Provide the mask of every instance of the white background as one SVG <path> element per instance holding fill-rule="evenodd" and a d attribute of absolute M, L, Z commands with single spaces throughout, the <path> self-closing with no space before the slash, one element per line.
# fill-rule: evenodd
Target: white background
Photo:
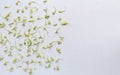
<path fill-rule="evenodd" d="M 69 26 L 66 27 L 64 31 L 63 29 L 63 33 L 65 37 L 63 48 L 63 55 L 64 61 L 65 62 L 61 63 L 61 69 L 59 72 L 55 72 L 51 70 L 47 70 L 41 69 L 33 74 L 34 75 L 120 75 L 120 1 L 118 0 L 61 0 L 61 1 L 63 4 L 56 3 L 60 6 L 65 5 L 67 8 L 67 12 L 65 16 L 69 22 Z M 0 75 L 27 75 L 21 71 L 16 71 L 12 73 L 6 72 L 6 70 L 1 67 L 0 70 Z"/>

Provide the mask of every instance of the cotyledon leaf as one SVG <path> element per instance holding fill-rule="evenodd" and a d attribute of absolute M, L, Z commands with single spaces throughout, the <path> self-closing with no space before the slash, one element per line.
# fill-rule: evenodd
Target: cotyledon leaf
<path fill-rule="evenodd" d="M 65 21 L 60 23 L 62 24 L 60 25 L 64 26 L 68 24 L 68 22 Z"/>
<path fill-rule="evenodd" d="M 11 13 L 8 13 L 3 17 L 8 21 Z"/>
<path fill-rule="evenodd" d="M 20 2 L 21 1 L 17 1 L 16 3 L 17 7 L 18 5 Z"/>
<path fill-rule="evenodd" d="M 0 28 L 4 28 L 5 27 L 5 23 L 0 23 Z"/>

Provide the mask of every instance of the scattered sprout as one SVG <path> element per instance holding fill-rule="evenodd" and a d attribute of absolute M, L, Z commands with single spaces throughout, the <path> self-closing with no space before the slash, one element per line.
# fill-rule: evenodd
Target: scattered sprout
<path fill-rule="evenodd" d="M 10 6 L 4 6 L 5 9 L 10 8 Z"/>
<path fill-rule="evenodd" d="M 62 19 L 63 18 L 58 18 L 58 21 L 61 21 Z"/>
<path fill-rule="evenodd" d="M 17 62 L 17 58 L 15 58 L 14 60 L 13 58 L 13 63 L 16 63 Z"/>
<path fill-rule="evenodd" d="M 7 66 L 8 62 L 6 61 L 2 64 L 5 66 Z"/>
<path fill-rule="evenodd" d="M 8 13 L 3 17 L 7 20 L 9 20 L 10 14 L 11 13 Z"/>
<path fill-rule="evenodd" d="M 52 15 L 55 15 L 57 11 L 55 7 L 54 9 L 55 9 L 52 13 Z"/>
<path fill-rule="evenodd" d="M 57 48 L 56 49 L 57 53 L 61 54 L 61 49 Z"/>
<path fill-rule="evenodd" d="M 54 68 L 55 71 L 59 71 L 59 66 L 57 66 L 55 67 Z"/>
<path fill-rule="evenodd" d="M 50 68 L 51 66 L 51 64 L 48 64 L 44 67 L 46 68 Z"/>
<path fill-rule="evenodd" d="M 31 75 L 32 73 L 32 69 L 30 69 L 29 74 Z"/>
<path fill-rule="evenodd" d="M 17 7 L 18 5 L 20 2 L 21 1 L 17 1 L 16 3 Z"/>
<path fill-rule="evenodd" d="M 2 57 L 0 57 L 0 61 L 1 61 L 5 58 Z"/>
<path fill-rule="evenodd" d="M 61 41 L 57 41 L 57 42 L 59 46 L 62 42 Z"/>
<path fill-rule="evenodd" d="M 4 28 L 5 27 L 5 23 L 0 23 L 0 28 Z"/>
<path fill-rule="evenodd" d="M 61 26 L 62 25 L 64 26 L 68 24 L 68 22 L 61 22 Z"/>
<path fill-rule="evenodd" d="M 48 19 L 49 19 L 50 16 L 49 15 L 45 15 L 45 18 Z"/>
<path fill-rule="evenodd" d="M 42 1 L 45 3 L 48 1 L 46 0 Z"/>
<path fill-rule="evenodd" d="M 8 70 L 11 72 L 15 69 L 12 67 Z"/>
<path fill-rule="evenodd" d="M 66 11 L 62 10 L 60 11 L 58 11 L 58 13 L 62 13 Z"/>

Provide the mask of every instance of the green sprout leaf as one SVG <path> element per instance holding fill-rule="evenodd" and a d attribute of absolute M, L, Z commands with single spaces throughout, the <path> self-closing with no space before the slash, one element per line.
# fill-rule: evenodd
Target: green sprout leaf
<path fill-rule="evenodd" d="M 2 61 L 4 58 L 5 57 L 0 57 L 0 61 Z"/>
<path fill-rule="evenodd" d="M 13 63 L 16 63 L 17 62 L 17 58 L 16 57 L 13 61 Z"/>
<path fill-rule="evenodd" d="M 9 20 L 10 14 L 12 13 L 8 13 L 3 17 L 7 20 Z"/>
<path fill-rule="evenodd" d="M 5 9 L 10 8 L 10 6 L 4 6 Z"/>
<path fill-rule="evenodd" d="M 32 70 L 33 69 L 30 69 L 29 74 L 31 75 L 33 73 Z"/>
<path fill-rule="evenodd" d="M 8 70 L 11 72 L 15 69 L 12 67 Z"/>
<path fill-rule="evenodd" d="M 58 13 L 64 13 L 65 11 L 66 10 L 62 10 L 58 11 Z"/>
<path fill-rule="evenodd" d="M 61 25 L 64 26 L 68 24 L 68 22 L 61 22 Z"/>
<path fill-rule="evenodd" d="M 5 23 L 0 23 L 0 28 L 4 28 L 5 27 Z"/>
<path fill-rule="evenodd" d="M 45 0 L 42 2 L 47 3 L 48 0 Z"/>
<path fill-rule="evenodd" d="M 45 18 L 48 19 L 49 19 L 50 16 L 49 15 L 45 15 Z"/>
<path fill-rule="evenodd" d="M 61 49 L 57 48 L 56 49 L 57 53 L 61 54 Z"/>
<path fill-rule="evenodd" d="M 30 39 L 28 39 L 28 46 L 31 46 L 32 44 L 32 40 Z"/>
<path fill-rule="evenodd" d="M 55 71 L 59 71 L 59 66 L 57 66 L 55 67 L 54 68 Z"/>
<path fill-rule="evenodd" d="M 19 5 L 20 1 L 18 1 L 17 0 L 16 5 Z"/>

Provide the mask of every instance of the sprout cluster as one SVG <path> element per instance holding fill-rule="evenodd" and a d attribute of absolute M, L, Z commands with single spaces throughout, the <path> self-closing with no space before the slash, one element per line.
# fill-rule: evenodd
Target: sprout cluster
<path fill-rule="evenodd" d="M 49 1 L 45 0 L 42 0 L 42 2 L 37 2 L 39 1 L 33 0 L 34 1 L 27 0 L 27 3 L 24 3 L 24 0 L 20 0 L 18 1 L 14 0 L 13 5 L 4 5 L 3 10 L 7 11 L 4 13 L 0 13 L 0 55 L 0 63 L 8 68 L 8 69 L 11 73 L 14 69 L 21 69 L 29 74 L 32 74 L 34 70 L 38 69 L 39 67 L 43 67 L 47 69 L 49 68 L 53 68 L 55 70 L 59 70 L 59 67 L 58 62 L 62 59 L 58 56 L 61 54 L 61 48 L 60 48 L 64 38 L 65 37 L 61 36 L 60 31 L 61 27 L 66 26 L 68 23 L 60 16 L 66 11 L 64 10 L 57 10 L 54 6 L 51 10 L 48 5 Z M 0 11 L 2 11 L 1 8 Z"/>

